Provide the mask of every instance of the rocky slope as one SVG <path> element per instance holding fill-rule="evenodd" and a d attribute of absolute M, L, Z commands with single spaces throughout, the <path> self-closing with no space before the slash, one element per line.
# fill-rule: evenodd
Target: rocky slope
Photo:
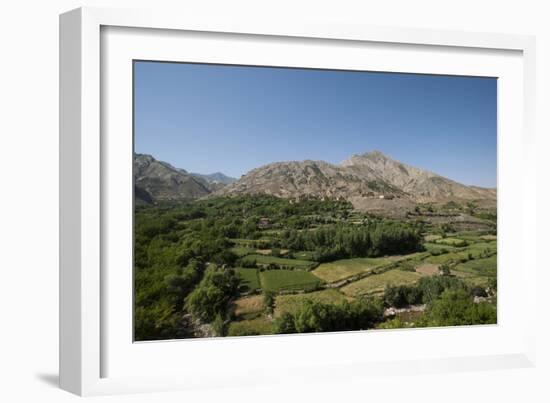
<path fill-rule="evenodd" d="M 342 167 L 349 169 L 365 177 L 373 175 L 383 182 L 400 189 L 417 202 L 442 201 L 455 199 L 462 200 L 491 199 L 496 199 L 496 190 L 464 185 L 429 171 L 410 166 L 394 160 L 377 151 L 353 156 L 341 163 Z"/>
<path fill-rule="evenodd" d="M 340 164 L 332 164 L 322 161 L 307 160 L 303 161 L 275 162 L 252 170 L 237 180 L 220 173 L 208 175 L 190 173 L 182 169 L 176 168 L 166 162 L 158 161 L 150 155 L 135 154 L 134 165 L 135 187 L 136 200 L 142 203 L 149 203 L 161 200 L 174 200 L 186 198 L 201 198 L 209 195 L 216 196 L 255 194 L 266 194 L 278 197 L 299 199 L 310 197 L 348 200 L 361 209 L 393 207 L 391 208 L 405 208 L 414 203 L 423 202 L 469 201 L 482 201 L 495 204 L 497 190 L 465 185 L 429 171 L 407 165 L 392 159 L 378 151 L 363 154 L 352 156 Z"/>
<path fill-rule="evenodd" d="M 311 196 L 323 198 L 343 198 L 349 200 L 361 198 L 366 199 L 383 199 L 388 200 L 401 199 L 413 202 L 442 202 L 450 200 L 496 200 L 496 190 L 464 185 L 431 172 L 410 166 L 394 160 L 378 151 L 353 156 L 338 165 L 330 164 L 323 161 L 297 161 L 272 163 L 252 170 L 235 182 L 215 192 L 216 195 L 265 194 L 288 198 Z"/>
<path fill-rule="evenodd" d="M 140 154 L 134 154 L 134 180 L 136 199 L 145 202 L 149 202 L 152 200 L 175 200 L 185 198 L 197 198 L 211 194 L 210 190 L 205 182 L 187 173 L 186 171 L 178 169 L 165 162 L 158 161 L 150 155 Z"/>

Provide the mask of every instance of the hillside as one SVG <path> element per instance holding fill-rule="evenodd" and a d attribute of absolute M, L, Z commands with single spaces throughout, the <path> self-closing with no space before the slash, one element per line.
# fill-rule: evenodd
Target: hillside
<path fill-rule="evenodd" d="M 307 196 L 334 198 L 343 198 L 348 200 L 369 199 L 401 200 L 412 202 L 443 202 L 451 200 L 496 200 L 496 190 L 464 185 L 431 172 L 407 165 L 392 159 L 378 151 L 353 156 L 338 165 L 330 164 L 323 161 L 297 161 L 272 163 L 252 170 L 235 182 L 216 192 L 218 195 L 265 194 L 286 198 L 297 198 Z"/>
<path fill-rule="evenodd" d="M 426 170 L 410 166 L 394 160 L 377 151 L 359 155 L 354 155 L 341 163 L 342 167 L 346 168 L 364 177 L 374 176 L 383 182 L 400 189 L 414 200 L 418 202 L 457 200 L 496 199 L 496 190 L 465 185 Z"/>
<path fill-rule="evenodd" d="M 198 198 L 207 195 L 211 192 L 205 182 L 189 174 L 185 171 L 176 168 L 166 162 L 158 161 L 150 155 L 140 154 L 134 154 L 134 177 L 136 192 L 136 199 L 146 202 L 153 200 L 175 200 L 185 198 Z"/>
<path fill-rule="evenodd" d="M 253 169 L 237 180 L 219 172 L 207 175 L 188 172 L 156 159 L 149 155 L 135 154 L 134 168 L 136 199 L 141 203 L 149 203 L 162 200 L 195 199 L 207 196 L 268 195 L 284 198 L 302 199 L 312 197 L 322 199 L 343 199 L 351 201 L 357 208 L 366 209 L 406 208 L 416 203 L 457 201 L 461 202 L 478 201 L 485 205 L 494 206 L 496 202 L 496 190 L 462 184 L 432 172 L 408 165 L 392 159 L 377 150 L 359 155 L 354 155 L 339 164 L 331 164 L 324 161 L 305 160 L 301 161 L 276 162 Z"/>

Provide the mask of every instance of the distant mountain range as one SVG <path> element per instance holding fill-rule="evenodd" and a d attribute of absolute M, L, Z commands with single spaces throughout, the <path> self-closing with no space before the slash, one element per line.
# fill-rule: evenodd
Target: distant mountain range
<path fill-rule="evenodd" d="M 168 163 L 156 160 L 152 155 L 141 154 L 134 154 L 134 179 L 136 202 L 149 204 L 158 200 L 196 199 L 210 194 L 215 191 L 219 190 L 224 186 L 235 181 L 235 179 L 218 172 L 206 175 L 193 173 L 189 173 L 183 169 L 174 167 Z"/>
<path fill-rule="evenodd" d="M 352 156 L 338 165 L 325 162 L 309 160 L 271 163 L 249 171 L 239 179 L 231 178 L 221 173 L 206 175 L 191 173 L 174 167 L 167 163 L 155 160 L 151 155 L 135 154 L 135 173 L 136 198 L 145 203 L 149 200 L 175 200 L 185 198 L 201 198 L 209 195 L 220 196 L 265 194 L 285 198 L 300 198 L 309 197 L 339 199 L 344 199 L 363 204 L 376 200 L 400 200 L 412 202 L 432 202 L 486 200 L 496 202 L 496 189 L 465 185 L 431 172 L 404 164 L 389 157 L 378 151 L 374 151 Z"/>
<path fill-rule="evenodd" d="M 216 172 L 211 174 L 207 174 L 191 173 L 193 176 L 202 178 L 205 180 L 209 183 L 218 183 L 227 185 L 237 181 L 237 179 L 232 177 L 230 177 L 220 172 Z"/>

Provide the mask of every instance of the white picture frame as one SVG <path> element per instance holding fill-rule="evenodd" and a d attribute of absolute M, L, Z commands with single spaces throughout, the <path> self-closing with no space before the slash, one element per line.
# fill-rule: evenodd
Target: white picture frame
<path fill-rule="evenodd" d="M 513 183 L 527 189 L 533 188 L 529 173 L 535 171 L 533 120 L 535 78 L 534 71 L 534 38 L 527 36 L 359 26 L 311 21 L 299 23 L 274 21 L 214 20 L 140 10 L 81 8 L 60 16 L 60 383 L 62 388 L 80 395 L 123 393 L 293 381 L 299 373 L 301 378 L 325 379 L 328 369 L 332 380 L 383 373 L 391 374 L 528 367 L 535 363 L 534 326 L 529 313 L 534 311 L 537 267 L 531 245 L 524 236 L 536 228 L 535 201 L 524 192 L 514 194 L 505 183 Z M 124 185 L 125 172 L 114 167 L 111 158 L 119 156 L 121 166 L 131 167 L 131 148 L 125 156 L 119 152 L 126 149 L 128 137 L 112 134 L 113 127 L 127 133 L 128 87 L 123 68 L 130 59 L 181 60 L 181 52 L 193 52 L 195 60 L 221 61 L 245 64 L 270 64 L 277 53 L 247 52 L 247 46 L 264 41 L 283 48 L 299 43 L 300 48 L 327 46 L 335 52 L 347 46 L 356 54 L 375 47 L 393 46 L 394 50 L 382 57 L 402 65 L 396 71 L 421 72 L 425 68 L 402 56 L 408 52 L 424 52 L 432 73 L 486 75 L 498 70 L 503 83 L 499 111 L 499 284 L 522 284 L 522 303 L 516 308 L 499 298 L 499 326 L 463 329 L 456 328 L 375 332 L 368 336 L 378 351 L 386 343 L 394 345 L 405 338 L 439 340 L 461 340 L 461 346 L 447 354 L 440 348 L 420 348 L 418 354 L 400 358 L 399 351 L 378 357 L 371 350 L 369 359 L 358 354 L 347 360 L 316 359 L 307 349 L 344 342 L 351 350 L 365 339 L 365 332 L 243 338 L 135 344 L 128 337 L 128 301 L 114 302 L 110 295 L 114 287 L 126 287 L 124 292 L 131 296 L 131 282 L 126 284 L 127 277 L 113 277 L 108 268 L 111 257 L 107 234 L 112 240 L 118 228 L 126 232 L 128 222 L 116 221 L 120 215 L 106 213 L 128 207 L 111 204 L 130 195 Z M 233 365 L 238 358 L 234 351 L 244 352 L 252 360 L 264 351 L 272 351 L 271 366 L 260 371 L 261 363 Z M 300 57 L 294 52 L 296 67 L 309 65 L 335 67 L 312 51 Z M 238 37 L 228 53 L 212 60 L 199 51 L 228 43 Z M 209 371 L 217 356 L 232 362 L 232 373 Z M 507 152 L 521 149 L 522 167 L 507 168 Z M 502 274 L 500 268 L 507 261 L 516 262 L 522 270 Z M 301 352 L 291 360 L 277 360 L 283 348 Z M 171 51 L 190 32 L 193 36 L 183 50 Z M 520 243 L 514 252 L 501 251 L 501 244 Z M 467 341 L 483 337 L 488 343 L 474 348 Z M 432 52 L 448 53 L 449 60 L 440 62 Z M 186 364 L 169 359 L 186 353 Z M 391 70 L 391 64 L 375 66 L 368 64 L 372 69 Z M 527 312 L 521 322 L 513 310 Z M 214 34 L 217 45 L 204 40 Z M 117 258 L 128 260 L 126 248 Z M 333 63 L 347 63 L 344 54 Z M 147 370 L 157 364 L 156 376 Z M 501 340 L 491 347 L 487 350 L 490 340 Z M 355 69 L 366 68 L 358 61 Z M 504 218 L 500 211 L 512 213 Z"/>

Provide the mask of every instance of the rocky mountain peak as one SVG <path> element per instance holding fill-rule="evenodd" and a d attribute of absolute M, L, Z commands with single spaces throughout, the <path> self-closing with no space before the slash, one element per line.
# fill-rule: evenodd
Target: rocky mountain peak
<path fill-rule="evenodd" d="M 337 165 L 322 161 L 311 160 L 275 162 L 253 169 L 238 179 L 228 177 L 218 172 L 208 175 L 193 174 L 156 160 L 150 155 L 135 155 L 135 166 L 136 186 L 144 190 L 156 200 L 186 198 L 197 198 L 210 195 L 218 196 L 266 194 L 284 198 L 299 198 L 308 197 L 355 200 L 368 204 L 379 203 L 381 199 L 391 201 L 398 200 L 412 202 L 442 202 L 452 200 L 496 200 L 496 190 L 464 185 L 431 172 L 405 164 L 391 158 L 380 151 L 373 151 L 354 155 Z"/>

